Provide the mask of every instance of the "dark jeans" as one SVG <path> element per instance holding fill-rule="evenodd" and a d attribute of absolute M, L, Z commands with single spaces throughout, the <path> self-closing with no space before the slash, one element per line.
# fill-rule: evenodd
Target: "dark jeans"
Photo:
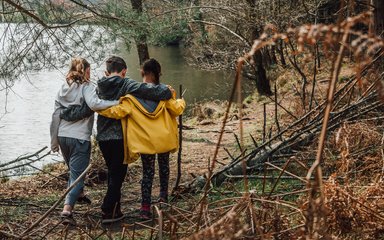
<path fill-rule="evenodd" d="M 155 160 L 156 156 L 155 154 L 151 155 L 147 154 L 141 154 L 142 163 L 143 167 L 143 176 L 141 185 L 142 195 L 142 206 L 149 206 L 151 203 L 151 199 L 152 185 L 154 176 L 155 166 Z M 169 152 L 165 153 L 158 154 L 159 175 L 160 181 L 160 197 L 166 199 L 168 196 L 169 169 Z"/>
<path fill-rule="evenodd" d="M 63 137 L 59 137 L 59 143 L 62 154 L 67 165 L 69 169 L 69 174 L 68 187 L 73 184 L 77 178 L 81 175 L 88 166 L 89 165 L 91 149 L 91 145 L 90 141 L 76 139 L 74 138 Z M 74 207 L 76 201 L 79 196 L 83 190 L 84 186 L 84 176 L 78 183 L 67 195 L 64 204 Z"/>
<path fill-rule="evenodd" d="M 124 144 L 122 139 L 120 140 L 99 141 L 99 146 L 105 160 L 108 171 L 108 188 L 101 207 L 102 211 L 106 213 L 111 213 L 115 211 L 120 210 L 120 205 L 122 182 L 123 184 L 127 171 L 127 164 L 123 164 L 124 158 Z"/>

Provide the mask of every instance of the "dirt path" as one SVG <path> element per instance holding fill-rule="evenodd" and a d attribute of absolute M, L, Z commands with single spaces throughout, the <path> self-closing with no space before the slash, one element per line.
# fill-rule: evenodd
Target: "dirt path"
<path fill-rule="evenodd" d="M 0 209 L 0 230 L 8 232 L 16 232 L 24 230 L 40 217 L 56 202 L 63 193 L 66 187 L 65 174 L 68 168 L 63 164 L 51 164 L 44 169 L 52 175 L 43 174 L 10 181 L 2 184 L 0 191 L 1 200 Z M 191 181 L 195 176 L 207 174 L 209 161 L 213 155 L 220 132 L 225 105 L 208 104 L 202 107 L 205 112 L 214 112 L 209 116 L 184 120 L 183 140 L 182 159 L 182 171 L 181 184 Z M 95 153 L 92 160 L 95 167 L 86 182 L 86 193 L 92 200 L 92 205 L 76 205 L 75 216 L 79 225 L 88 228 L 100 225 L 101 215 L 100 206 L 106 190 L 106 182 L 101 180 L 105 179 L 105 164 L 99 153 Z M 128 216 L 123 224 L 129 224 L 138 220 L 137 211 L 140 207 L 141 195 L 140 185 L 141 175 L 141 161 L 137 162 L 129 166 L 128 173 L 122 191 L 122 209 Z M 224 149 L 225 147 L 232 155 L 240 152 L 233 133 L 239 134 L 239 123 L 235 110 L 230 113 L 230 119 L 227 124 L 218 156 L 218 167 L 231 161 L 231 159 Z M 58 207 L 39 226 L 46 226 L 40 229 L 39 237 L 50 228 L 53 228 L 52 233 L 58 235 L 63 228 L 60 224 L 59 214 L 62 207 Z M 255 136 L 255 124 L 256 116 L 245 113 L 243 124 L 244 128 L 245 142 L 250 142 L 249 132 Z M 171 155 L 170 191 L 172 190 L 175 182 L 177 167 L 177 152 Z M 159 182 L 158 175 L 156 172 L 154 182 L 152 196 L 156 201 L 159 191 Z M 121 231 L 121 226 L 115 226 L 117 232 Z M 252 113 L 257 112 L 253 106 Z M 52 176 L 62 176 L 57 178 Z"/>

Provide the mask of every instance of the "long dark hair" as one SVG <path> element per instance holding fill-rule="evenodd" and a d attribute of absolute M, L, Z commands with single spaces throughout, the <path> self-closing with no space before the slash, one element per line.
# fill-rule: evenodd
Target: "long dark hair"
<path fill-rule="evenodd" d="M 143 71 L 145 75 L 152 73 L 154 74 L 155 79 L 155 83 L 157 86 L 160 82 L 161 68 L 161 66 L 158 61 L 153 58 L 151 58 L 147 60 L 142 64 L 142 71 Z"/>

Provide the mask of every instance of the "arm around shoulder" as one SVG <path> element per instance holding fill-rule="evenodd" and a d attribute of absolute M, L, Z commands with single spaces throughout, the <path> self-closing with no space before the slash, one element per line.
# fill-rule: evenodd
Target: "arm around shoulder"
<path fill-rule="evenodd" d="M 130 80 L 129 85 L 131 85 L 132 86 L 128 89 L 130 90 L 126 92 L 126 94 L 130 93 L 136 97 L 144 98 L 145 99 L 157 101 L 171 99 L 172 95 L 171 91 L 166 85 L 162 84 L 157 85 L 145 83 L 139 83 L 132 80 Z"/>
<path fill-rule="evenodd" d="M 184 112 L 186 105 L 186 103 L 184 99 L 176 99 L 172 98 L 166 102 L 166 107 L 171 114 L 171 115 L 175 116 L 175 117 L 180 115 Z"/>
<path fill-rule="evenodd" d="M 116 99 L 116 101 L 111 101 L 100 99 L 97 94 L 95 86 L 90 83 L 89 83 L 85 86 L 84 87 L 84 92 L 83 90 L 84 99 L 88 106 L 94 111 L 102 110 L 115 105 L 119 103 Z"/>
<path fill-rule="evenodd" d="M 122 99 L 120 103 L 119 104 L 108 108 L 104 110 L 101 110 L 97 111 L 97 113 L 105 117 L 117 119 L 121 119 L 125 117 L 130 114 L 131 114 L 131 109 L 132 109 L 128 100 Z"/>

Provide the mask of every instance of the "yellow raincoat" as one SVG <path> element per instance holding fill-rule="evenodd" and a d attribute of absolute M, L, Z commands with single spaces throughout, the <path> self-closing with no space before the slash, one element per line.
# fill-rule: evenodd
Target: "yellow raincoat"
<path fill-rule="evenodd" d="M 172 98 L 165 101 L 160 101 L 156 109 L 152 113 L 148 112 L 134 96 L 130 95 L 125 96 L 120 98 L 120 104 L 98 112 L 103 116 L 116 119 L 121 119 L 124 141 L 124 163 L 126 164 L 131 163 L 137 160 L 141 153 L 146 154 L 150 154 L 170 152 L 175 152 L 178 148 L 178 133 L 176 117 L 183 113 L 186 104 L 184 100 Z"/>

